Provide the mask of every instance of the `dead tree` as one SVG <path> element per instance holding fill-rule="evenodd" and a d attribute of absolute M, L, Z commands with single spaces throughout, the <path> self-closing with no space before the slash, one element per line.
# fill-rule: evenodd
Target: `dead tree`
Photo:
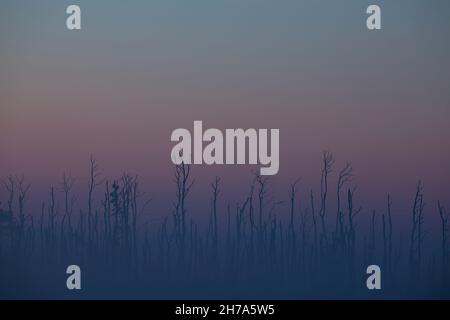
<path fill-rule="evenodd" d="M 355 256 L 356 229 L 355 217 L 359 214 L 362 209 L 361 205 L 356 211 L 354 208 L 354 195 L 356 191 L 356 187 L 352 189 L 348 189 L 347 194 L 348 216 L 348 227 L 347 244 L 350 257 L 350 260 L 353 261 Z"/>
<path fill-rule="evenodd" d="M 258 191 L 259 211 L 259 231 L 262 232 L 263 219 L 263 215 L 264 199 L 267 193 L 267 185 L 268 177 L 264 177 L 258 174 L 256 176 L 256 181 L 259 187 Z"/>
<path fill-rule="evenodd" d="M 5 212 L 1 207 L 1 201 L 0 204 L 0 236 L 2 233 L 4 228 L 9 233 L 11 244 L 14 240 L 14 236 L 13 229 L 14 229 L 13 204 L 15 194 L 16 182 L 11 175 L 6 178 L 7 179 L 2 181 L 6 191 L 8 195 L 7 202 L 8 208 Z M 1 242 L 0 244 L 0 250 L 1 248 Z"/>
<path fill-rule="evenodd" d="M 448 279 L 448 266 L 449 250 L 448 245 L 449 240 L 448 235 L 449 229 L 450 231 L 449 220 L 450 214 L 446 211 L 444 207 L 443 208 L 438 200 L 438 206 L 439 214 L 441 221 L 441 239 L 442 261 L 442 266 L 444 283 L 447 283 Z"/>
<path fill-rule="evenodd" d="M 353 176 L 353 169 L 350 163 L 346 163 L 345 167 L 340 171 L 337 184 L 337 213 L 336 217 L 335 236 L 337 239 L 338 245 L 340 243 L 344 244 L 344 223 L 343 218 L 344 216 L 341 209 L 341 200 L 340 193 L 341 195 L 341 190 L 345 185 L 346 183 L 350 182 Z"/>
<path fill-rule="evenodd" d="M 321 195 L 321 204 L 319 214 L 321 221 L 322 233 L 321 237 L 322 241 L 327 242 L 326 221 L 325 222 L 326 212 L 326 202 L 328 190 L 328 176 L 331 172 L 334 161 L 332 153 L 328 151 L 323 152 L 322 165 L 323 163 L 321 174 L 321 181 L 320 185 Z"/>
<path fill-rule="evenodd" d="M 121 224 L 123 233 L 124 246 L 124 250 L 128 251 L 131 243 L 130 230 L 130 219 L 133 215 L 133 193 L 136 186 L 137 188 L 137 183 L 134 177 L 128 174 L 124 174 L 122 177 L 122 186 L 120 194 L 122 206 Z"/>
<path fill-rule="evenodd" d="M 382 213 L 382 235 L 383 253 L 383 264 L 384 266 L 387 265 L 387 239 L 386 224 L 386 220 L 385 215 L 386 214 Z"/>
<path fill-rule="evenodd" d="M 371 240 L 368 247 L 368 254 L 369 262 L 373 261 L 375 255 L 376 245 L 376 212 L 374 209 L 372 212 L 372 216 L 370 225 L 371 233 Z"/>
<path fill-rule="evenodd" d="M 315 210 L 314 201 L 314 197 L 313 192 L 314 191 L 310 190 L 310 199 L 311 213 L 313 225 L 314 243 L 314 248 L 317 248 L 317 224 Z"/>
<path fill-rule="evenodd" d="M 44 224 L 45 214 L 46 208 L 45 201 L 42 202 L 41 210 L 41 214 L 39 226 L 40 238 L 40 252 L 43 256 L 44 252 L 45 237 L 44 230 Z"/>
<path fill-rule="evenodd" d="M 238 254 L 241 246 L 241 242 L 243 237 L 243 231 L 244 213 L 246 208 L 250 201 L 250 197 L 246 197 L 245 201 L 244 201 L 243 205 L 237 204 L 236 205 L 236 235 L 237 237 L 236 242 L 237 242 L 236 246 L 236 250 Z"/>
<path fill-rule="evenodd" d="M 103 180 L 101 179 L 102 171 L 93 155 L 91 155 L 90 158 L 90 173 L 88 187 L 88 233 L 89 239 L 91 239 L 92 231 L 92 209 L 93 195 L 95 188 L 102 184 Z"/>
<path fill-rule="evenodd" d="M 11 176 L 9 176 L 6 178 L 7 179 L 2 181 L 5 188 L 8 194 L 7 204 L 8 206 L 8 211 L 12 216 L 13 210 L 13 204 L 15 196 L 16 183 L 15 179 Z"/>
<path fill-rule="evenodd" d="M 25 219 L 24 206 L 26 195 L 30 188 L 30 184 L 26 184 L 23 176 L 19 177 L 16 177 L 16 179 L 18 190 L 18 195 L 19 215 L 19 224 L 21 232 L 23 232 L 25 228 Z"/>
<path fill-rule="evenodd" d="M 250 185 L 250 188 L 248 196 L 248 209 L 249 213 L 250 231 L 250 237 L 251 249 L 253 249 L 253 245 L 254 233 L 256 229 L 254 214 L 254 209 L 253 202 L 256 179 L 256 176 L 252 181 Z"/>
<path fill-rule="evenodd" d="M 75 196 L 71 194 L 75 181 L 75 179 L 70 175 L 72 174 L 67 175 L 64 171 L 61 186 L 61 192 L 63 192 L 64 196 L 64 215 L 61 224 L 61 230 L 62 228 L 63 230 L 66 219 L 68 220 L 69 232 L 71 229 L 71 218 L 73 210 L 74 205 L 76 200 Z"/>
<path fill-rule="evenodd" d="M 290 227 L 293 231 L 294 229 L 294 220 L 295 200 L 297 192 L 296 187 L 300 180 L 300 178 L 291 183 L 290 188 L 289 194 L 290 204 Z"/>
<path fill-rule="evenodd" d="M 213 243 L 213 253 L 214 257 L 216 257 L 218 248 L 218 232 L 217 211 L 217 202 L 220 191 L 219 188 L 220 178 L 216 177 L 215 178 L 215 179 L 211 186 L 213 192 L 212 201 L 212 217 L 211 221 L 212 225 Z"/>
<path fill-rule="evenodd" d="M 119 195 L 120 193 L 118 182 L 113 180 L 112 189 L 109 195 L 108 201 L 110 202 L 112 208 L 111 213 L 114 218 L 113 230 L 112 237 L 112 245 L 114 253 L 119 246 L 121 239 L 121 230 L 120 223 L 121 221 L 120 216 L 122 211 L 121 207 L 121 203 Z"/>
<path fill-rule="evenodd" d="M 186 230 L 186 200 L 189 193 L 195 181 L 190 179 L 190 173 L 191 167 L 183 163 L 179 165 L 176 165 L 175 170 L 176 195 L 175 212 L 175 233 L 179 241 L 180 247 L 180 251 L 182 258 L 184 255 L 185 246 Z"/>
<path fill-rule="evenodd" d="M 309 215 L 309 211 L 306 207 L 306 209 L 302 211 L 303 210 L 299 209 L 300 224 L 301 232 L 301 241 L 300 245 L 301 251 L 301 261 L 306 267 L 306 257 L 307 251 L 306 249 L 308 245 L 309 234 L 308 229 L 309 224 L 308 221 Z M 295 255 L 295 250 L 294 253 Z"/>
<path fill-rule="evenodd" d="M 254 210 L 253 200 L 254 198 L 256 179 L 257 181 L 257 176 L 256 174 L 250 185 L 250 188 L 246 202 L 248 202 L 248 207 L 250 227 L 250 236 L 249 243 L 250 241 L 249 248 L 250 256 L 252 257 L 254 253 L 254 241 L 255 231 L 258 232 L 258 228 L 255 223 Z M 245 224 L 243 228 L 242 227 L 243 235 L 241 236 L 245 237 Z"/>
<path fill-rule="evenodd" d="M 346 236 L 344 238 L 346 244 L 348 255 L 348 265 L 350 277 L 354 280 L 356 273 L 355 269 L 356 251 L 356 228 L 355 217 L 359 214 L 362 209 L 361 206 L 355 210 L 354 205 L 354 195 L 356 191 L 356 186 L 352 189 L 348 189 L 347 194 L 348 219 L 348 228 L 346 232 Z"/>
<path fill-rule="evenodd" d="M 53 185 L 50 189 L 50 204 L 48 210 L 49 215 L 50 231 L 50 241 L 52 246 L 55 244 L 56 240 L 56 219 L 57 215 L 55 195 Z"/>
<path fill-rule="evenodd" d="M 126 226 L 125 226 L 127 242 L 131 242 L 131 245 L 133 256 L 134 267 L 137 267 L 138 257 L 138 245 L 137 224 L 138 214 L 142 212 L 150 201 L 145 202 L 141 210 L 138 207 L 138 198 L 144 194 L 139 192 L 139 185 L 138 176 L 133 176 L 126 174 L 122 177 L 123 185 L 122 193 L 124 197 L 123 202 L 125 204 L 124 209 L 125 214 L 126 218 L 125 222 Z M 129 216 L 131 213 L 131 226 L 129 226 Z M 130 235 L 128 230 L 131 230 L 131 237 Z"/>
<path fill-rule="evenodd" d="M 423 187 L 421 181 L 419 181 L 417 187 L 412 210 L 412 226 L 410 239 L 409 260 L 411 269 L 414 277 L 418 277 L 420 273 L 422 252 L 423 236 L 423 232 L 422 228 L 424 220 L 423 211 L 424 207 L 423 194 Z"/>
<path fill-rule="evenodd" d="M 387 241 L 387 262 L 389 271 L 392 271 L 392 249 L 393 243 L 392 239 L 393 229 L 392 222 L 391 209 L 392 203 L 391 198 L 389 193 L 387 196 L 387 212 L 388 220 Z"/>
<path fill-rule="evenodd" d="M 14 233 L 13 231 L 14 227 L 13 206 L 13 202 L 15 198 L 16 181 L 14 180 L 12 176 L 8 176 L 7 179 L 2 181 L 8 195 L 7 202 L 8 209 L 4 212 L 0 207 L 0 237 L 3 232 L 3 227 L 9 234 L 9 238 L 11 245 L 14 241 Z M 0 244 L 0 250 L 1 248 L 1 242 Z"/>
<path fill-rule="evenodd" d="M 103 207 L 104 217 L 103 216 L 104 224 L 104 234 L 105 240 L 107 243 L 110 238 L 111 234 L 111 200 L 109 188 L 109 183 L 106 179 L 105 186 L 106 190 L 104 194 L 104 200 L 101 202 Z"/>
<path fill-rule="evenodd" d="M 293 229 L 294 227 L 294 216 L 295 204 L 295 200 L 297 193 L 296 187 L 300 179 L 296 179 L 292 184 L 291 182 L 289 195 L 290 203 L 290 228 Z"/>
<path fill-rule="evenodd" d="M 268 177 L 264 177 L 259 174 L 256 174 L 256 182 L 258 185 L 258 189 L 259 217 L 257 239 L 257 248 L 259 256 L 260 257 L 262 257 L 263 249 L 263 238 L 264 234 L 263 223 L 263 212 L 265 203 L 265 198 L 267 194 L 267 187 Z"/>
<path fill-rule="evenodd" d="M 301 179 L 296 179 L 290 186 L 289 196 L 290 204 L 290 221 L 288 229 L 291 241 L 290 240 L 291 246 L 291 253 L 294 254 L 296 249 L 296 234 L 294 224 L 294 223 L 295 201 L 298 190 L 296 188 L 297 185 L 300 180 Z"/>

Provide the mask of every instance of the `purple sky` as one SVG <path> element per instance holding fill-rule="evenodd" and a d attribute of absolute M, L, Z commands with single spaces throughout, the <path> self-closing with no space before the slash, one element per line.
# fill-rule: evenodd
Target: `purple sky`
<path fill-rule="evenodd" d="M 119 1 L 79 1 L 83 14 L 83 30 L 77 33 L 65 30 L 65 4 L 57 1 L 25 2 L 7 1 L 0 15 L 0 62 L 0 176 L 23 173 L 32 184 L 31 207 L 39 203 L 51 184 L 56 184 L 65 170 L 77 177 L 77 192 L 86 187 L 89 154 L 94 153 L 108 176 L 113 178 L 125 171 L 138 174 L 158 210 L 165 211 L 173 190 L 170 133 L 177 128 L 192 128 L 193 120 L 202 120 L 205 128 L 280 128 L 280 171 L 273 181 L 274 197 L 285 199 L 289 182 L 301 175 L 303 187 L 318 190 L 321 152 L 328 149 L 336 156 L 336 171 L 348 161 L 353 162 L 361 201 L 368 207 L 383 208 L 385 192 L 390 192 L 407 211 L 418 179 L 423 180 L 431 209 L 439 197 L 446 205 L 450 190 L 450 90 L 450 46 L 447 37 L 450 23 L 446 14 L 450 6 L 446 1 L 415 1 L 380 2 L 383 12 L 383 30 L 371 33 L 365 27 L 365 1 L 346 1 L 345 5 L 330 1 L 244 1 L 227 1 L 227 5 L 203 1 L 190 5 L 160 2 L 154 5 L 142 0 L 126 6 Z M 225 199 L 234 199 L 247 189 L 253 168 L 223 167 L 194 167 L 197 201 L 202 198 L 215 174 L 223 177 Z"/>

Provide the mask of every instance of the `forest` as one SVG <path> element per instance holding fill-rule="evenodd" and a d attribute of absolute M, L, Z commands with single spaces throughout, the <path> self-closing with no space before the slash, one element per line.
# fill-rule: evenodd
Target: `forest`
<path fill-rule="evenodd" d="M 359 205 L 357 189 L 352 183 L 354 175 L 353 167 L 349 162 L 342 168 L 336 168 L 333 154 L 327 151 L 322 153 L 319 190 L 314 191 L 306 186 L 299 187 L 302 181 L 295 178 L 286 188 L 287 198 L 282 202 L 268 197 L 271 178 L 255 173 L 246 193 L 239 199 L 222 199 L 222 179 L 216 176 L 210 183 L 210 195 L 204 196 L 211 210 L 200 213 L 207 218 L 205 223 L 194 220 L 189 198 L 195 186 L 191 165 L 175 165 L 172 178 L 174 193 L 172 203 L 168 204 L 166 214 L 160 222 L 149 223 L 143 219 L 151 210 L 150 203 L 141 189 L 139 177 L 126 174 L 117 179 L 107 179 L 94 155 L 90 157 L 87 190 L 87 203 L 77 206 L 74 191 L 75 178 L 65 173 L 60 182 L 49 188 L 48 198 L 43 200 L 40 208 L 28 208 L 26 204 L 31 188 L 25 177 L 11 175 L 4 178 L 0 211 L 0 298 L 133 298 L 156 299 L 356 299 L 450 298 L 449 265 L 449 213 L 441 202 L 425 205 L 425 192 L 422 182 L 418 181 L 411 201 L 405 235 L 395 223 L 394 196 L 386 194 L 383 213 Z M 76 293 L 65 288 L 66 267 L 72 264 L 79 265 L 82 271 L 83 290 Z M 382 290 L 368 290 L 366 286 L 366 267 L 373 264 L 379 265 L 382 271 Z M 431 232 L 424 228 L 425 212 L 436 215 L 439 222 Z M 94 195 L 103 194 L 97 203 Z M 331 186 L 331 175 L 337 183 Z"/>

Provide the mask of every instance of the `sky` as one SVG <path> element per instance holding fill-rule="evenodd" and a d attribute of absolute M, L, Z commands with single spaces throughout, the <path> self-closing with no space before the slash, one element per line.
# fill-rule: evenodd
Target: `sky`
<path fill-rule="evenodd" d="M 31 184 L 30 212 L 47 195 L 50 185 L 56 185 L 65 171 L 75 176 L 80 202 L 84 201 L 90 154 L 94 154 L 108 177 L 114 178 L 125 172 L 139 175 L 144 190 L 151 196 L 155 210 L 168 211 L 174 189 L 170 134 L 176 128 L 193 129 L 193 120 L 202 120 L 205 128 L 280 128 L 280 172 L 273 179 L 274 198 L 286 199 L 288 183 L 301 176 L 303 192 L 313 189 L 318 192 L 322 150 L 331 150 L 336 158 L 335 174 L 349 160 L 355 170 L 354 183 L 366 207 L 384 208 L 385 193 L 390 192 L 400 207 L 409 210 L 417 181 L 422 178 L 430 209 L 439 198 L 449 206 L 450 182 L 450 60 L 450 43 L 448 39 L 450 2 L 446 0 L 348 1 L 320 0 L 141 1 L 21 1 L 3 0 L 0 16 L 0 178 L 12 174 L 24 175 Z M 237 199 L 248 189 L 254 167 L 193 167 L 196 180 L 194 201 L 202 202 L 215 175 L 222 177 L 224 199 Z M 79 4 L 82 12 L 82 31 L 67 31 L 65 8 L 70 4 Z M 382 30 L 370 31 L 365 27 L 366 9 L 369 4 L 379 4 L 382 11 Z"/>

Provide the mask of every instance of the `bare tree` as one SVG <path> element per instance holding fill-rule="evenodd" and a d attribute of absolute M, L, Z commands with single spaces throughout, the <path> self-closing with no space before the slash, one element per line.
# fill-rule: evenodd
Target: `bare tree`
<path fill-rule="evenodd" d="M 368 254 L 369 262 L 374 260 L 373 259 L 375 254 L 376 246 L 376 225 L 377 217 L 376 212 L 374 209 L 372 212 L 372 216 L 370 225 L 371 231 L 371 239 L 368 248 Z"/>
<path fill-rule="evenodd" d="M 109 181 L 106 180 L 105 185 L 106 190 L 104 194 L 104 199 L 102 202 L 103 209 L 104 215 L 104 224 L 105 236 L 107 240 L 108 240 L 111 234 L 111 228 L 112 230 L 111 223 L 111 196 L 109 188 Z"/>
<path fill-rule="evenodd" d="M 63 174 L 61 185 L 61 192 L 63 192 L 64 196 L 64 214 L 63 219 L 61 223 L 61 228 L 64 228 L 64 223 L 66 219 L 68 219 L 69 229 L 71 228 L 71 217 L 76 199 L 75 195 L 71 195 L 72 190 L 75 182 L 75 180 L 71 175 L 69 172 L 68 176 L 65 171 Z"/>
<path fill-rule="evenodd" d="M 422 247 L 423 239 L 423 232 L 422 228 L 424 220 L 423 212 L 425 203 L 424 205 L 423 197 L 424 199 L 422 182 L 419 180 L 417 187 L 412 210 L 412 227 L 410 241 L 410 250 L 409 254 L 410 266 L 412 269 L 414 276 L 419 276 L 421 264 Z"/>
<path fill-rule="evenodd" d="M 19 177 L 16 177 L 17 184 L 18 188 L 18 194 L 19 214 L 19 219 L 20 229 L 23 231 L 25 227 L 25 219 L 24 206 L 26 195 L 30 188 L 30 184 L 26 184 L 23 176 Z"/>
<path fill-rule="evenodd" d="M 320 188 L 321 192 L 321 204 L 319 214 L 321 220 L 322 232 L 321 238 L 326 242 L 327 238 L 325 217 L 326 215 L 326 202 L 328 190 L 328 177 L 332 170 L 332 167 L 334 163 L 334 159 L 332 153 L 328 151 L 323 152 L 321 178 Z"/>
<path fill-rule="evenodd" d="M 300 178 L 298 178 L 292 183 L 291 183 L 289 192 L 290 210 L 290 220 L 288 229 L 288 233 L 290 237 L 290 241 L 292 256 L 295 254 L 296 248 L 296 234 L 294 226 L 295 201 L 298 190 L 297 191 L 296 187 L 300 180 Z"/>
<path fill-rule="evenodd" d="M 310 192 L 310 200 L 311 212 L 313 224 L 314 242 L 314 248 L 318 247 L 317 246 L 317 226 L 315 210 L 314 199 L 313 191 L 311 189 Z"/>
<path fill-rule="evenodd" d="M 257 173 L 256 177 L 256 181 L 259 187 L 258 191 L 259 211 L 259 231 L 262 232 L 263 221 L 263 217 L 264 199 L 267 193 L 267 183 L 269 178 L 268 177 L 264 177 Z"/>
<path fill-rule="evenodd" d="M 393 244 L 392 239 L 393 229 L 392 220 L 391 209 L 392 203 L 391 198 L 389 193 L 387 196 L 387 209 L 388 221 L 387 242 L 387 255 L 388 267 L 389 271 L 392 271 L 392 248 Z"/>
<path fill-rule="evenodd" d="M 297 178 L 290 186 L 289 196 L 290 202 L 290 225 L 289 225 L 292 230 L 294 230 L 294 220 L 295 200 L 297 193 L 296 187 L 300 180 L 300 178 Z"/>
<path fill-rule="evenodd" d="M 354 196 L 356 191 L 356 187 L 352 188 L 354 189 L 348 189 L 347 193 L 348 213 L 348 234 L 347 239 L 350 257 L 350 261 L 353 262 L 355 251 L 356 228 L 355 217 L 359 214 L 362 209 L 361 205 L 356 211 L 354 208 Z"/>
<path fill-rule="evenodd" d="M 344 231 L 344 223 L 343 218 L 344 216 L 341 209 L 341 200 L 340 193 L 341 195 L 341 190 L 345 185 L 346 183 L 350 182 L 353 176 L 353 169 L 350 163 L 346 163 L 345 167 L 340 171 L 337 184 L 337 214 L 336 219 L 335 234 L 338 240 L 338 243 L 343 243 Z"/>
<path fill-rule="evenodd" d="M 91 237 L 92 231 L 92 209 L 93 195 L 95 188 L 102 184 L 103 183 L 103 179 L 101 179 L 101 178 L 103 171 L 101 170 L 97 161 L 93 155 L 90 155 L 90 173 L 88 187 L 88 229 L 89 237 Z"/>
<path fill-rule="evenodd" d="M 15 195 L 16 182 L 14 178 L 12 176 L 8 176 L 5 181 L 4 179 L 2 182 L 8 194 L 7 204 L 8 206 L 8 211 L 12 216 L 13 208 L 13 203 Z"/>
<path fill-rule="evenodd" d="M 218 233 L 217 212 L 217 204 L 218 196 L 220 192 L 219 188 L 219 184 L 221 179 L 217 177 L 215 177 L 215 179 L 211 186 L 213 192 L 212 203 L 212 223 L 214 254 L 215 256 L 217 253 L 218 237 Z"/>
<path fill-rule="evenodd" d="M 386 214 L 382 213 L 382 227 L 383 253 L 383 265 L 387 265 L 387 237 L 386 224 L 386 220 L 385 215 Z"/>
<path fill-rule="evenodd" d="M 180 165 L 176 165 L 175 170 L 175 182 L 177 187 L 176 192 L 175 215 L 176 219 L 175 224 L 176 230 L 175 228 L 176 234 L 180 241 L 182 258 L 184 255 L 185 244 L 186 230 L 186 200 L 189 193 L 194 183 L 194 180 L 191 180 L 190 175 L 191 171 L 191 167 L 183 163 Z"/>
<path fill-rule="evenodd" d="M 443 206 L 442 207 L 439 201 L 438 202 L 438 206 L 439 214 L 441 221 L 441 239 L 442 261 L 442 266 L 444 282 L 448 280 L 448 254 L 449 256 L 448 241 L 449 243 L 448 233 L 450 229 L 449 222 L 449 218 L 450 216 Z"/>
<path fill-rule="evenodd" d="M 53 185 L 50 189 L 50 204 L 48 210 L 49 210 L 49 214 L 50 232 L 51 243 L 54 243 L 56 239 L 55 240 L 56 234 L 56 218 L 57 216 L 56 203 Z"/>

